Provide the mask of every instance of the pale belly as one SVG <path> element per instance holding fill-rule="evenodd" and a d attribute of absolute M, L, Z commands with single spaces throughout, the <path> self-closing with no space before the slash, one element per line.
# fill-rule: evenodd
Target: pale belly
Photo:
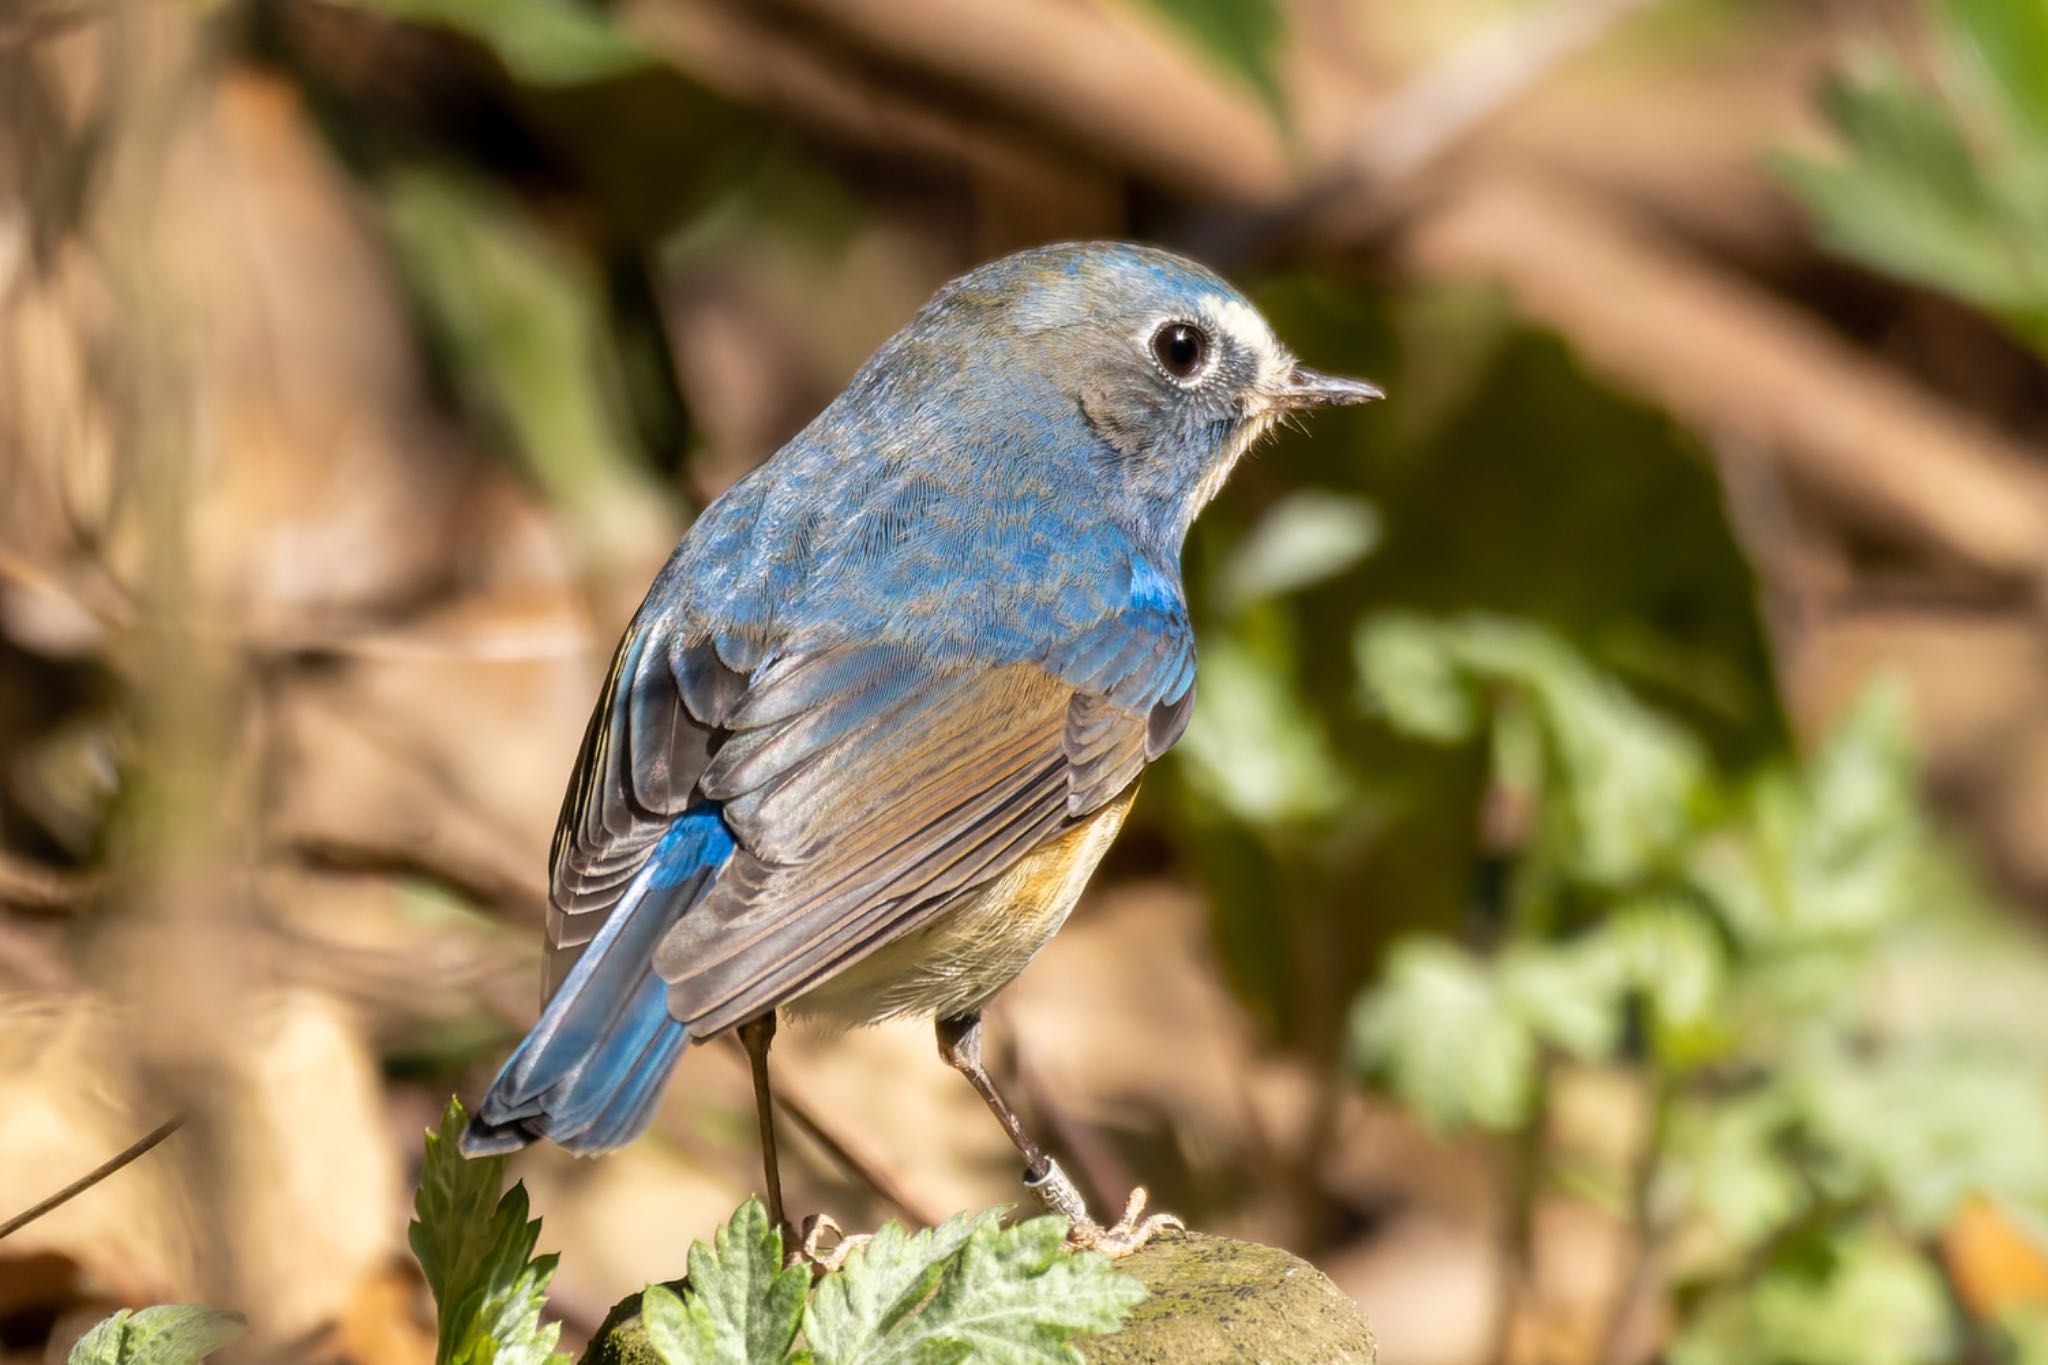
<path fill-rule="evenodd" d="M 791 1014 L 831 1027 L 850 1027 L 906 1016 L 956 1017 L 973 1012 L 1020 972 L 1064 923 L 1098 863 L 1119 831 L 1137 788 L 1135 783 L 1093 815 L 1025 856 L 995 880 L 920 928 L 855 963 L 786 1006 Z"/>

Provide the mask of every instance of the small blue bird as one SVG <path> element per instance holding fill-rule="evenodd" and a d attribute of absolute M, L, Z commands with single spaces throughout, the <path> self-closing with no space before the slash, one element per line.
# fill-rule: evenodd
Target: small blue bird
<path fill-rule="evenodd" d="M 643 1131 L 683 1046 L 736 1029 L 751 1057 L 772 1218 L 784 1227 L 766 1064 L 778 1009 L 841 1027 L 905 1016 L 935 1017 L 941 1055 L 973 1084 L 1025 1158 L 1027 1183 L 1074 1224 L 1076 1242 L 1120 1253 L 1174 1219 L 1140 1219 L 1142 1190 L 1113 1227 L 1096 1224 L 1070 1181 L 1024 1130 L 981 1066 L 980 1010 L 1059 929 L 1128 812 L 1144 768 L 1179 739 L 1195 698 L 1195 654 L 1179 566 L 1185 533 L 1249 447 L 1290 411 L 1378 399 L 1376 387 L 1299 366 L 1250 303 L 1206 268 L 1158 249 L 1083 242 L 1024 250 L 948 283 L 803 432 L 704 511 L 658 576 L 618 648 L 572 775 L 554 842 L 543 1014 L 496 1078 L 461 1143 L 468 1156 L 510 1151 L 544 1136 L 579 1154 L 615 1148 Z"/>

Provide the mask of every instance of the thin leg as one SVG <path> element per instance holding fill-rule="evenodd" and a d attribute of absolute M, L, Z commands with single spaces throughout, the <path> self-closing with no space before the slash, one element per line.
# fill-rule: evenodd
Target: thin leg
<path fill-rule="evenodd" d="M 982 1018 L 979 1012 L 955 1018 L 935 1020 L 941 1058 L 964 1076 L 979 1094 L 1025 1159 L 1027 1181 L 1033 1183 L 1044 1180 L 1055 1164 L 1024 1129 L 1021 1122 L 998 1091 L 983 1065 L 981 1041 Z"/>
<path fill-rule="evenodd" d="M 776 1227 L 783 1230 L 786 1245 L 795 1245 L 784 1215 L 768 1068 L 768 1053 L 777 1028 L 775 1014 L 772 1010 L 738 1026 L 738 1034 L 750 1060 L 764 1168 L 769 1219 Z"/>
<path fill-rule="evenodd" d="M 1026 1186 L 1036 1192 L 1048 1207 L 1070 1219 L 1070 1240 L 1083 1247 L 1121 1256 L 1142 1246 L 1161 1229 L 1184 1227 L 1179 1219 L 1167 1213 L 1142 1218 L 1146 1191 L 1141 1187 L 1133 1192 L 1120 1221 L 1106 1230 L 1093 1220 L 1079 1191 L 1051 1157 L 1032 1139 L 996 1088 L 983 1066 L 981 1048 L 981 1016 L 977 1013 L 935 1021 L 940 1056 L 967 1079 L 992 1112 L 1026 1162 Z"/>

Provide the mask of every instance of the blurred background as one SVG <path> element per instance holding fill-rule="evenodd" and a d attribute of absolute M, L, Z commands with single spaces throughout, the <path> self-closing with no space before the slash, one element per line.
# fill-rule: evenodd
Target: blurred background
<path fill-rule="evenodd" d="M 180 1114 L 186 1127 L 128 1170 L 0 1243 L 0 1350 L 49 1361 L 109 1305 L 192 1299 L 244 1310 L 275 1359 L 431 1361 L 434 1336 L 403 1234 L 423 1131 L 453 1091 L 472 1099 L 535 1012 L 546 849 L 562 786 L 613 640 L 692 513 L 789 437 L 944 279 L 998 252 L 1055 238 L 1133 236 L 1198 254 L 1247 288 L 1306 361 L 1381 381 L 1391 400 L 1283 435 L 1245 465 L 1188 546 L 1202 700 L 1073 922 L 994 1010 L 991 1042 L 1025 1112 L 1105 1207 L 1139 1178 L 1194 1225 L 1297 1249 L 1367 1309 L 1393 1363 L 2048 1362 L 2048 0 L 215 0 L 10 0 L 0 7 L 0 1218 Z M 778 1043 L 791 1205 L 860 1228 L 1022 1199 L 1009 1147 L 918 1025 Z M 602 1162 L 522 1155 L 571 1342 L 646 1280 L 669 1278 L 758 1178 L 744 1062 L 722 1043 L 691 1052 L 649 1137 Z"/>

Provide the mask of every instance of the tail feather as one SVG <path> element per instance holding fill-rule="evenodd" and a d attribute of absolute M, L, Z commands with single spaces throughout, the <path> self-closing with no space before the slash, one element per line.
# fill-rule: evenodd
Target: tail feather
<path fill-rule="evenodd" d="M 733 841 L 716 807 L 701 807 L 678 820 L 660 842 L 543 1011 L 542 1016 L 498 1074 L 462 1139 L 464 1155 L 483 1156 L 513 1151 L 545 1136 L 573 1152 L 589 1154 L 623 1145 L 646 1128 L 667 1077 L 688 1040 L 685 1026 L 668 1014 L 665 983 L 652 971 L 653 952 L 680 916 L 694 903 L 732 852 Z"/>

